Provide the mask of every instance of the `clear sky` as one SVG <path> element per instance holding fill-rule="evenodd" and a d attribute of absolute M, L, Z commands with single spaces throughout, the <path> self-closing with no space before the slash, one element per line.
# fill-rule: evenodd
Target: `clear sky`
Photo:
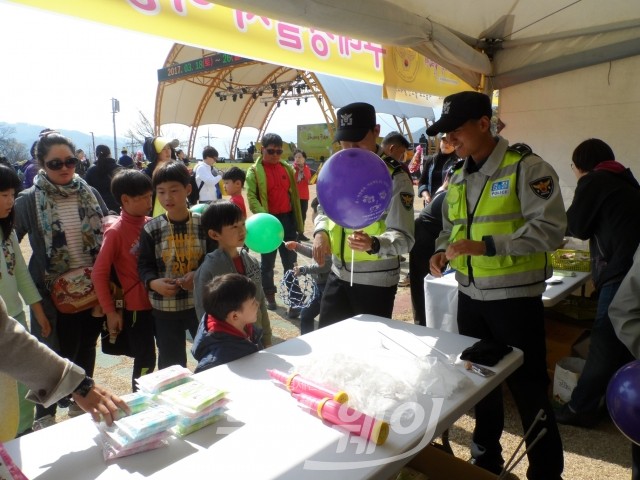
<path fill-rule="evenodd" d="M 15 123 L 21 122 L 42 125 L 53 128 L 91 132 L 97 135 L 113 135 L 113 121 L 111 111 L 111 98 L 118 98 L 121 112 L 116 114 L 116 127 L 119 138 L 137 123 L 140 111 L 152 120 L 157 86 L 157 69 L 161 68 L 173 42 L 166 39 L 8 3 L 0 0 L 0 58 L 3 66 L 0 78 L 0 121 Z M 325 122 L 318 105 L 310 103 L 297 106 L 290 102 L 288 106 L 279 108 L 270 123 L 270 130 L 278 133 L 287 141 L 296 141 L 296 125 Z M 195 153 L 199 152 L 206 145 L 208 134 L 212 145 L 227 157 L 233 130 L 222 126 L 201 127 Z M 188 128 L 172 125 L 163 129 L 163 134 L 188 141 Z M 256 129 L 244 129 L 239 141 L 241 149 L 257 136 Z M 381 121 L 382 134 L 397 128 L 390 117 Z"/>

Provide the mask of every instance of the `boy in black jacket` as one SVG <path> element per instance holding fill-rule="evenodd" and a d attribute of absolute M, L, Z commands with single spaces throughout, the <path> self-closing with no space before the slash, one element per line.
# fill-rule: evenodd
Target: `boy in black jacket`
<path fill-rule="evenodd" d="M 195 373 L 227 363 L 263 349 L 261 338 L 261 330 L 253 325 L 256 321 L 259 303 L 256 299 L 256 286 L 251 279 L 243 275 L 235 273 L 230 273 L 215 278 L 203 288 L 203 305 L 207 314 L 200 323 L 197 334 L 192 347 L 192 354 L 199 362 Z"/>

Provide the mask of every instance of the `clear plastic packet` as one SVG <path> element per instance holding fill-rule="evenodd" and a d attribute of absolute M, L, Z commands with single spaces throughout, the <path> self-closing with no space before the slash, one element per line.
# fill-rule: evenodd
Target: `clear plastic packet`
<path fill-rule="evenodd" d="M 162 392 L 157 399 L 176 408 L 182 413 L 189 415 L 196 415 L 201 411 L 209 407 L 226 396 L 225 391 L 213 387 L 194 380 Z"/>
<path fill-rule="evenodd" d="M 183 425 L 179 424 L 173 427 L 172 431 L 175 435 L 179 437 L 183 437 L 214 423 L 218 421 L 222 418 L 222 415 L 214 415 L 194 423 L 187 425 Z"/>
<path fill-rule="evenodd" d="M 217 407 L 213 409 L 209 409 L 205 412 L 199 415 L 194 417 L 182 416 L 177 423 L 177 425 L 184 426 L 188 426 L 202 421 L 213 416 L 220 416 L 228 409 L 223 405 Z"/>
<path fill-rule="evenodd" d="M 107 461 L 135 454 L 151 450 L 167 446 L 168 442 L 165 438 L 150 442 L 136 443 L 137 444 L 122 449 L 118 448 L 114 445 L 107 441 L 103 441 L 103 457 L 105 461 Z"/>
<path fill-rule="evenodd" d="M 144 410 L 151 404 L 152 400 L 151 394 L 139 391 L 124 395 L 121 396 L 121 398 L 129 407 L 132 412 L 128 415 L 133 415 L 140 412 Z M 128 416 L 126 415 L 122 415 L 121 417 Z"/>
<path fill-rule="evenodd" d="M 230 400 L 223 398 L 213 404 L 199 411 L 193 411 L 186 409 L 180 407 L 175 405 L 170 405 L 181 417 L 180 422 L 184 418 L 188 420 L 192 420 L 205 417 L 212 411 L 225 407 Z"/>
<path fill-rule="evenodd" d="M 140 440 L 160 432 L 171 428 L 178 422 L 179 418 L 178 414 L 172 409 L 163 405 L 156 405 L 136 414 L 128 416 L 113 423 L 132 440 Z"/>
<path fill-rule="evenodd" d="M 141 391 L 156 395 L 165 390 L 173 388 L 190 380 L 191 371 L 184 367 L 178 365 L 174 365 L 142 376 L 135 380 Z"/>
<path fill-rule="evenodd" d="M 107 442 L 112 445 L 117 449 L 125 449 L 148 443 L 166 438 L 172 434 L 167 430 L 162 431 L 150 436 L 138 440 L 134 440 L 129 437 L 116 426 L 113 425 L 109 427 L 104 426 L 100 428 L 101 439 L 103 442 Z"/>
<path fill-rule="evenodd" d="M 120 398 L 130 407 L 141 405 L 146 405 L 150 403 L 151 399 L 151 395 L 145 392 L 139 391 L 123 395 Z"/>

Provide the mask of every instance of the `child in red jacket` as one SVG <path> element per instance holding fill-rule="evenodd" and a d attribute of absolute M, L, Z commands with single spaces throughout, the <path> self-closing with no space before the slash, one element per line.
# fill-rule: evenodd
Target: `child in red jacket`
<path fill-rule="evenodd" d="M 111 183 L 111 189 L 116 200 L 121 206 L 121 214 L 116 221 L 105 229 L 103 242 L 93 269 L 92 277 L 101 307 L 106 315 L 108 331 L 101 342 L 115 341 L 118 335 L 125 335 L 130 353 L 134 359 L 132 378 L 132 390 L 137 390 L 135 379 L 154 370 L 156 358 L 152 309 L 145 286 L 141 281 L 137 270 L 140 232 L 148 219 L 147 215 L 152 208 L 152 188 L 151 179 L 140 171 L 129 169 L 122 169 L 114 177 Z M 115 305 L 110 289 L 112 265 L 114 269 L 124 294 L 123 305 Z"/>
<path fill-rule="evenodd" d="M 297 149 L 294 153 L 294 167 L 296 183 L 299 195 L 303 222 L 303 229 L 306 218 L 306 213 L 308 209 L 308 205 L 310 196 L 309 191 L 309 185 L 311 174 L 309 167 L 306 164 L 307 155 L 304 151 Z M 307 241 L 309 240 L 302 231 L 298 237 L 298 241 Z"/>

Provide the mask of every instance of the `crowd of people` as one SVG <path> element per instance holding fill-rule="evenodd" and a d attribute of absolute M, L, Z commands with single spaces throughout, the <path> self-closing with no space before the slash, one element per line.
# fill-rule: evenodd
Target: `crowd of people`
<path fill-rule="evenodd" d="M 69 369 L 84 374 L 76 386 L 44 395 L 42 388 L 33 393 L 32 374 L 15 374 L 15 359 L 4 356 L 1 370 L 21 379 L 15 387 L 20 409 L 15 423 L 8 422 L 0 433 L 5 440 L 54 424 L 58 408 L 66 408 L 70 417 L 88 411 L 111 422 L 122 403 L 119 398 L 93 382 L 97 341 L 117 343 L 134 359 L 131 380 L 131 390 L 136 391 L 136 379 L 155 370 L 176 364 L 186 366 L 186 330 L 195 340 L 193 353 L 203 369 L 229 361 L 237 354 L 223 346 L 219 355 L 216 339 L 222 324 L 235 325 L 222 331 L 222 338 L 264 346 L 271 346 L 271 331 L 262 281 L 261 264 L 244 250 L 246 209 L 242 193 L 246 177 L 244 170 L 234 166 L 223 173 L 215 168 L 219 152 L 209 145 L 203 150 L 203 159 L 190 171 L 177 141 L 159 137 L 146 138 L 143 148 L 147 163 L 145 169 L 123 149 L 117 162 L 106 144 L 95 147 L 96 162 L 91 166 L 82 151 L 57 131 L 45 129 L 31 148 L 32 159 L 22 166 L 22 176 L 9 164 L 0 164 L 0 238 L 4 253 L 1 272 L 3 327 L 26 337 L 26 345 L 37 345 L 33 356 L 62 357 L 65 379 Z M 218 319 L 209 316 L 221 310 L 204 310 L 218 290 L 203 288 L 215 279 L 232 273 L 248 279 L 254 287 Z M 291 192 L 305 192 L 307 205 L 310 173 L 301 150 L 294 169 L 302 173 L 291 179 Z M 208 207 L 202 217 L 189 202 L 192 175 L 195 182 L 203 184 L 197 202 Z M 61 378 L 55 368 L 38 378 L 43 387 Z M 32 253 L 26 264 L 19 243 L 27 235 Z M 230 311 L 232 316 L 245 311 L 242 326 L 226 318 Z M 294 225 L 293 240 L 303 233 L 302 223 Z M 113 282 L 117 285 L 121 298 L 114 298 Z M 248 299 L 259 307 L 242 308 Z M 23 300 L 29 306 L 30 322 L 25 314 Z M 226 292 L 232 279 L 219 285 Z M 300 216 L 301 204 L 297 203 L 295 212 Z M 222 190 L 231 198 L 222 201 Z M 14 393 L 2 391 L 8 398 Z"/>
<path fill-rule="evenodd" d="M 246 172 L 237 167 L 218 171 L 218 151 L 208 145 L 191 173 L 177 140 L 149 136 L 143 145 L 146 169 L 123 148 L 117 162 L 106 145 L 96 147 L 96 162 L 86 169 L 84 153 L 60 133 L 47 129 L 33 145 L 21 179 L 11 167 L 0 164 L 0 240 L 4 254 L 0 259 L 0 343 L 3 347 L 0 370 L 18 379 L 19 412 L 8 438 L 54 423 L 58 408 L 68 408 L 70 416 L 86 411 L 111 423 L 123 401 L 93 381 L 97 343 L 123 338 L 134 361 L 130 387 L 136 390 L 136 379 L 158 368 L 187 364 L 186 331 L 194 338 L 192 353 L 200 372 L 271 346 L 273 340 L 268 311 L 277 309 L 274 267 L 279 252 L 283 270 L 294 272 L 293 290 L 301 276 L 312 275 L 320 293 L 306 306 L 288 308 L 288 318 L 301 317 L 301 334 L 312 332 L 316 315 L 321 328 L 362 313 L 391 317 L 398 288 L 402 255 L 409 255 L 411 295 L 416 324 L 425 325 L 423 280 L 427 273 L 439 278 L 448 267 L 454 270 L 459 285 L 457 322 L 460 333 L 499 345 L 511 345 L 524 351 L 524 364 L 507 379 L 530 443 L 544 429 L 536 446 L 528 452 L 528 479 L 561 479 L 564 453 L 557 422 L 591 428 L 602 415 L 605 388 L 615 370 L 638 354 L 633 318 L 615 300 L 619 288 L 629 297 L 628 275 L 640 241 L 640 228 L 634 222 L 640 207 L 640 186 L 629 169 L 616 160 L 611 147 L 599 139 L 587 139 L 574 150 L 572 167 L 578 183 L 571 207 L 565 212 L 556 171 L 525 144 L 512 144 L 491 131 L 491 99 L 478 92 L 463 92 L 446 97 L 442 117 L 425 131 L 440 141 L 436 154 L 425 156 L 419 147 L 408 166 L 405 160 L 410 144 L 398 131 L 389 133 L 378 146 L 380 131 L 374 107 L 361 101 L 338 109 L 335 140 L 343 148 L 361 148 L 379 155 L 391 176 L 391 200 L 382 217 L 363 229 L 348 229 L 327 216 L 317 198 L 311 202 L 314 230 L 304 235 L 311 174 L 304 150 L 293 151 L 293 165 L 283 158 L 283 140 L 277 133 L 266 133 L 257 146 L 259 156 Z M 560 247 L 565 233 L 590 242 L 598 309 L 585 370 L 569 403 L 555 413 L 549 401 L 542 294 L 553 271 L 547 253 Z M 504 465 L 500 440 L 504 422 L 502 389 L 497 388 L 476 404 L 471 453 L 474 464 L 498 474 Z M 259 262 L 245 247 L 247 210 L 242 193 L 245 188 L 250 213 L 269 213 L 281 223 L 285 241 L 272 252 L 261 253 Z M 84 275 L 94 283 L 78 298 L 70 293 L 67 284 Z M 425 208 L 415 216 L 413 172 Z M 27 235 L 32 252 L 27 265 L 18 243 Z M 297 266 L 297 253 L 313 259 L 311 266 Z M 190 208 L 190 199 L 195 187 L 202 209 Z M 116 301 L 110 285 L 115 279 L 123 295 Z M 29 305 L 30 321 L 25 317 L 23 301 Z"/>

